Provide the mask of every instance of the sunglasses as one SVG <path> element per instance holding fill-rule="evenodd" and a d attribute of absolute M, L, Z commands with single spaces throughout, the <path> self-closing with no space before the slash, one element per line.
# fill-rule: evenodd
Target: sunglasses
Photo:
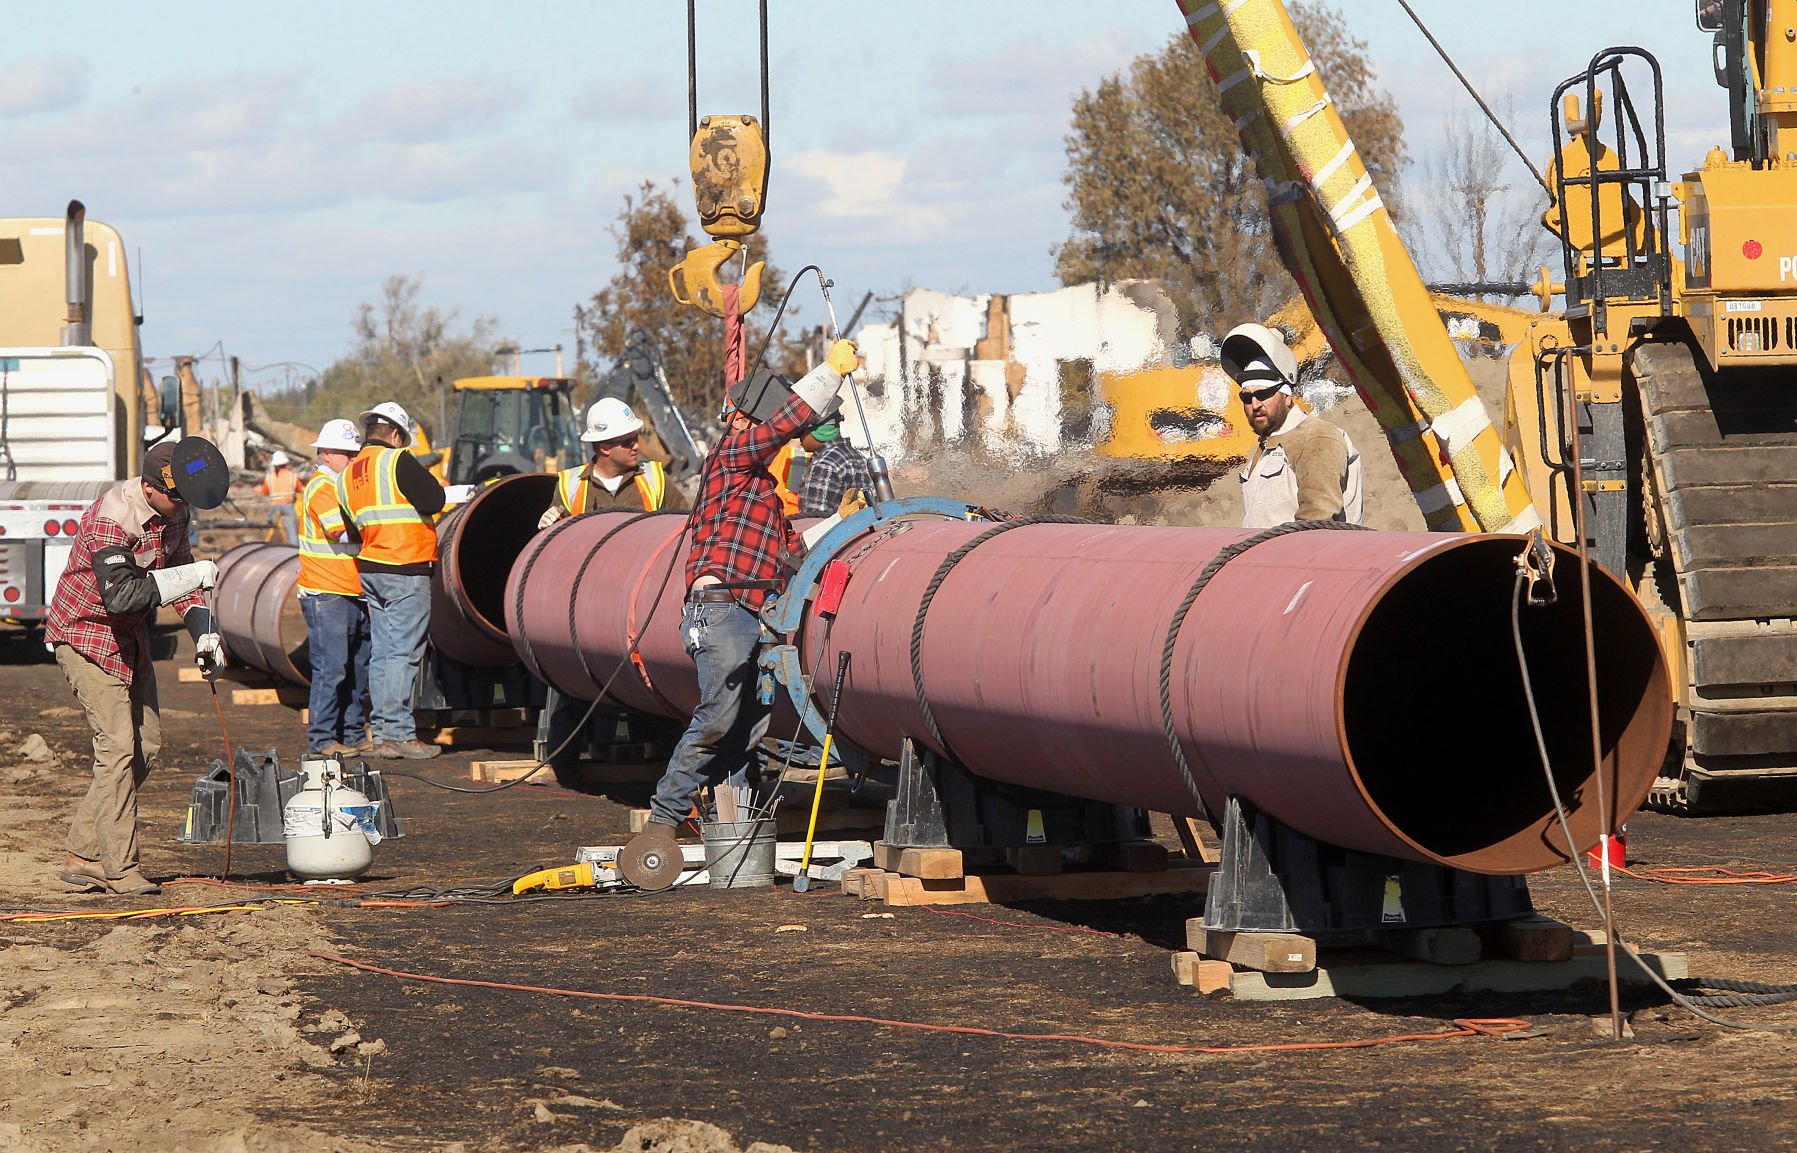
<path fill-rule="evenodd" d="M 1267 401 L 1282 390 L 1283 385 L 1274 385 L 1269 387 L 1260 389 L 1244 389 L 1239 392 L 1239 398 L 1244 405 Z"/>
<path fill-rule="evenodd" d="M 639 436 L 633 434 L 629 436 L 607 441 L 601 443 L 599 448 L 608 450 L 612 448 L 637 446 L 639 442 Z"/>

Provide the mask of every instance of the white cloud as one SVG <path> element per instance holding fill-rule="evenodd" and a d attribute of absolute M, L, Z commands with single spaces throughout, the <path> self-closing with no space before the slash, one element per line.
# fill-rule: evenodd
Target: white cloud
<path fill-rule="evenodd" d="M 877 151 L 845 152 L 811 149 L 787 156 L 782 177 L 810 181 L 808 209 L 826 217 L 879 221 L 896 234 L 940 227 L 944 219 L 939 211 L 904 195 L 905 162 L 901 158 Z"/>
<path fill-rule="evenodd" d="M 87 91 L 92 66 L 85 58 L 73 53 L 56 53 L 19 57 L 0 62 L 0 118 L 12 118 L 62 110 L 80 103 Z"/>

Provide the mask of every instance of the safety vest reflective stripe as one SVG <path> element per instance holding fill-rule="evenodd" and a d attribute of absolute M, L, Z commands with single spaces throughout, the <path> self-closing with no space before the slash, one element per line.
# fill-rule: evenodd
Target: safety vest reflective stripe
<path fill-rule="evenodd" d="M 335 539 L 344 529 L 334 474 L 321 471 L 309 479 L 303 492 L 299 542 L 300 562 L 298 587 L 305 592 L 356 596 L 361 594 L 361 583 L 355 565 L 357 547 L 352 543 Z"/>
<path fill-rule="evenodd" d="M 586 495 L 586 487 L 584 480 L 587 466 L 578 466 L 559 473 L 558 488 L 563 505 L 573 514 L 579 514 L 585 511 Z"/>
<path fill-rule="evenodd" d="M 634 481 L 646 511 L 656 511 L 661 507 L 666 495 L 666 472 L 662 465 L 653 461 L 643 461 Z M 561 471 L 558 480 L 558 491 L 563 505 L 573 514 L 577 515 L 586 511 L 588 487 L 586 466 Z"/>
<path fill-rule="evenodd" d="M 654 461 L 644 461 L 641 466 L 635 481 L 641 495 L 646 511 L 656 511 L 661 507 L 666 493 L 666 474 L 662 464 Z"/>
<path fill-rule="evenodd" d="M 397 482 L 397 469 L 402 449 L 381 446 L 364 448 L 336 480 L 341 507 L 348 512 L 363 540 L 358 556 L 362 561 L 395 565 L 431 562 L 437 558 L 437 542 L 434 529 L 403 496 Z"/>

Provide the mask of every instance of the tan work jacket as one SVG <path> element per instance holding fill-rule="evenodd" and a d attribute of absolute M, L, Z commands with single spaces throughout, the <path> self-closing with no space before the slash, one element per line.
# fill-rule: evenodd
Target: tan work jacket
<path fill-rule="evenodd" d="M 1294 404 L 1278 432 L 1263 437 L 1240 474 L 1246 528 L 1265 528 L 1295 520 L 1341 520 L 1355 524 L 1363 523 L 1361 461 L 1358 453 L 1345 431 L 1319 417 L 1311 416 Z"/>

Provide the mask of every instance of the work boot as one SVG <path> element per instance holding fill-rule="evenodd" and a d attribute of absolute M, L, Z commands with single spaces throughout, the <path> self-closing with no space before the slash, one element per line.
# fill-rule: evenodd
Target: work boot
<path fill-rule="evenodd" d="M 440 747 L 414 739 L 398 741 L 382 741 L 374 746 L 369 755 L 383 759 L 396 759 L 421 760 L 437 757 L 442 751 Z"/>
<path fill-rule="evenodd" d="M 105 886 L 114 895 L 134 896 L 156 895 L 161 892 L 160 886 L 145 876 L 137 866 L 132 866 L 119 877 L 106 879 Z"/>
<path fill-rule="evenodd" d="M 64 869 L 58 875 L 58 879 L 68 892 L 103 892 L 107 890 L 107 881 L 103 870 L 98 862 L 81 858 L 71 853 L 67 854 Z"/>

